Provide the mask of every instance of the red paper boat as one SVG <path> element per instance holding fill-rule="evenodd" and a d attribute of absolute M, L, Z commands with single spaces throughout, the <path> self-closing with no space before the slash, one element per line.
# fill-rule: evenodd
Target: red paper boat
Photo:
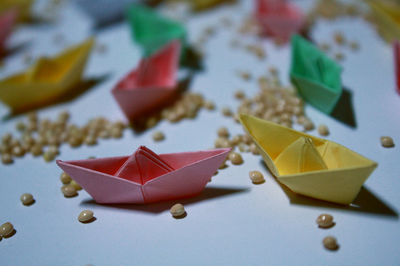
<path fill-rule="evenodd" d="M 255 16 L 262 30 L 262 34 L 278 38 L 283 41 L 288 41 L 293 33 L 299 32 L 303 26 L 305 21 L 303 13 L 298 9 L 295 5 L 291 4 L 285 0 L 256 0 L 256 5 Z"/>
<path fill-rule="evenodd" d="M 124 113 L 129 120 L 133 120 L 142 114 L 150 111 L 154 108 L 162 104 L 175 94 L 177 85 L 176 76 L 180 55 L 180 42 L 175 39 L 150 57 L 142 59 L 138 67 L 126 76 L 113 88 L 112 93 Z"/>
<path fill-rule="evenodd" d="M 395 41 L 393 44 L 394 59 L 395 67 L 396 83 L 397 87 L 397 91 L 400 95 L 400 43 L 399 41 Z"/>
<path fill-rule="evenodd" d="M 0 17 L 0 50 L 4 49 L 5 42 L 6 42 L 12 31 L 12 30 L 17 18 L 17 11 L 12 9 L 1 14 Z"/>
<path fill-rule="evenodd" d="M 134 154 L 130 156 L 80 160 L 65 162 L 57 159 L 57 164 L 90 194 L 97 203 L 130 203 L 141 204 L 154 202 L 195 196 L 201 192 L 231 150 L 230 148 L 193 152 L 174 153 L 158 155 L 142 145 Z"/>

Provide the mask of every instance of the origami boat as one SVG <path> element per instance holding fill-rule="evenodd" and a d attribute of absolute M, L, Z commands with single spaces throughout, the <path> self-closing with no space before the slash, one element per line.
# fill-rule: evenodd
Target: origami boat
<path fill-rule="evenodd" d="M 13 27 L 15 23 L 17 16 L 17 10 L 13 9 L 0 14 L 0 50 L 4 49 L 5 43 L 10 35 L 11 35 Z"/>
<path fill-rule="evenodd" d="M 301 30 L 305 23 L 304 15 L 296 6 L 290 3 L 285 0 L 256 0 L 256 5 L 255 16 L 262 30 L 262 33 L 266 35 L 278 38 L 283 41 L 288 41 L 291 35 Z"/>
<path fill-rule="evenodd" d="M 112 93 L 127 118 L 131 121 L 143 114 L 152 110 L 172 97 L 176 92 L 177 83 L 176 76 L 179 61 L 180 49 L 180 41 L 174 40 L 156 53 L 149 57 L 141 60 L 137 68 L 128 74 L 113 88 Z"/>
<path fill-rule="evenodd" d="M 97 203 L 127 203 L 142 204 L 194 196 L 200 193 L 204 188 L 211 177 L 222 163 L 231 149 L 217 149 L 205 151 L 162 154 L 158 155 L 145 147 L 141 146 L 132 156 L 103 158 L 99 159 L 91 159 L 65 162 L 58 160 L 57 164 L 90 194 Z"/>
<path fill-rule="evenodd" d="M 37 107 L 50 102 L 65 93 L 80 82 L 87 60 L 94 42 L 92 38 L 81 44 L 70 48 L 52 58 L 47 58 L 43 57 L 38 59 L 27 71 L 14 75 L 0 81 L 0 100 L 10 107 L 13 111 L 19 111 Z"/>
<path fill-rule="evenodd" d="M 397 39 L 400 39 L 400 5 L 394 1 L 386 1 L 366 0 L 371 9 L 374 18 L 377 23 L 378 31 L 384 40 L 389 41 L 387 42 L 392 42 Z"/>
<path fill-rule="evenodd" d="M 138 0 L 112 0 L 114 1 L 106 0 L 74 0 L 79 7 L 91 18 L 96 26 L 100 26 L 108 24 L 113 22 L 123 17 L 124 12 L 127 6 L 133 3 L 138 2 Z"/>
<path fill-rule="evenodd" d="M 138 5 L 132 5 L 128 10 L 127 15 L 128 21 L 131 25 L 132 35 L 135 41 L 141 46 L 144 51 L 145 56 L 149 56 L 171 41 L 177 39 L 181 40 L 182 46 L 182 50 L 185 43 L 186 35 L 186 31 L 182 24 L 178 22 L 162 16 L 150 8 Z"/>
<path fill-rule="evenodd" d="M 341 78 L 341 67 L 333 60 L 328 57 L 316 47 L 308 41 L 297 35 L 293 35 L 291 40 L 292 50 L 292 58 L 290 74 L 291 80 L 301 96 L 309 103 L 321 111 L 329 115 L 333 110 L 342 93 Z"/>
<path fill-rule="evenodd" d="M 355 199 L 363 184 L 372 172 L 377 167 L 377 163 L 370 160 L 345 147 L 331 141 L 319 138 L 251 116 L 242 114 L 240 120 L 245 129 L 251 136 L 258 147 L 268 168 L 277 179 L 278 181 L 286 186 L 294 192 L 314 198 L 341 204 L 349 204 Z"/>
<path fill-rule="evenodd" d="M 25 21 L 30 19 L 31 8 L 34 2 L 34 0 L 1 0 L 0 3 L 0 13 L 6 12 L 7 11 L 11 9 L 15 9 L 18 13 L 18 21 Z"/>

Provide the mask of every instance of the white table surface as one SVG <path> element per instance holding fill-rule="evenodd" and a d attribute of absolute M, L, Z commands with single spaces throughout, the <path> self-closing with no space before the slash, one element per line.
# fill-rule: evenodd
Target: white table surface
<path fill-rule="evenodd" d="M 173 219 L 169 212 L 172 202 L 144 205 L 107 206 L 94 204 L 87 192 L 81 191 L 78 197 L 67 199 L 61 194 L 59 176 L 61 171 L 54 162 L 47 163 L 28 154 L 11 165 L 0 165 L 0 223 L 10 221 L 18 231 L 12 238 L 0 240 L 0 265 L 276 265 L 400 265 L 400 225 L 399 220 L 400 198 L 400 126 L 399 122 L 400 96 L 396 93 L 391 48 L 380 39 L 370 25 L 359 19 L 345 18 L 331 22 L 319 20 L 310 35 L 316 41 L 331 40 L 334 31 L 342 30 L 348 38 L 359 41 L 361 48 L 358 52 L 345 51 L 346 57 L 343 63 L 343 85 L 352 92 L 357 128 L 351 128 L 308 106 L 306 111 L 316 124 L 325 123 L 330 129 L 329 139 L 342 144 L 379 163 L 352 206 L 346 207 L 326 203 L 285 192 L 264 166 L 260 157 L 245 153 L 243 166 L 230 166 L 218 174 L 199 197 L 179 201 L 185 205 L 188 216 L 179 220 Z M 190 88 L 215 101 L 218 107 L 238 105 L 232 93 L 242 87 L 249 96 L 258 91 L 256 79 L 246 82 L 237 77 L 236 70 L 248 70 L 256 77 L 266 72 L 269 66 L 274 65 L 279 69 L 284 83 L 288 83 L 290 47 L 276 48 L 271 41 L 237 35 L 235 29 L 227 30 L 219 26 L 216 35 L 206 44 L 205 71 L 196 73 Z M 140 58 L 140 50 L 132 43 L 128 24 L 121 23 L 96 33 L 97 42 L 107 44 L 108 50 L 105 54 L 93 53 L 84 76 L 90 78 L 109 74 L 109 78 L 72 101 L 40 110 L 38 116 L 54 118 L 59 111 L 67 109 L 71 112 L 73 122 L 81 125 L 91 118 L 101 115 L 113 120 L 123 119 L 123 115 L 110 93 L 111 88 L 124 74 L 135 66 Z M 161 122 L 156 128 L 166 133 L 166 140 L 155 144 L 151 137 L 153 129 L 139 135 L 127 130 L 122 140 L 101 140 L 98 146 L 74 149 L 64 145 L 58 158 L 63 160 L 124 155 L 130 154 L 140 145 L 145 145 L 159 153 L 200 150 L 211 147 L 216 137 L 216 129 L 225 124 L 233 134 L 242 132 L 241 126 L 222 116 L 220 112 L 202 110 L 195 120 L 184 120 L 176 124 Z M 11 45 L 26 44 L 22 50 L 6 58 L 6 68 L 0 71 L 0 78 L 25 68 L 22 57 L 27 50 L 35 56 L 55 54 L 63 47 L 53 43 L 55 33 L 62 33 L 70 45 L 91 35 L 89 18 L 67 1 L 60 11 L 60 17 L 53 25 L 39 24 L 19 28 L 11 40 Z M 239 4 L 191 16 L 186 24 L 191 40 L 195 40 L 205 26 L 217 24 L 222 16 L 233 18 L 236 27 L 251 10 L 252 2 L 243 0 Z M 246 43 L 260 42 L 266 49 L 268 58 L 263 62 L 242 49 L 232 49 L 229 44 L 234 35 Z M 315 218 L 326 211 L 334 216 L 337 225 L 327 231 L 316 227 Z M 335 252 L 324 250 L 321 241 L 327 235 L 336 236 L 341 248 Z M 90 224 L 82 224 L 77 221 L 78 213 L 86 208 L 93 210 L 97 220 Z M 249 181 L 248 172 L 257 169 L 264 173 L 266 180 L 264 184 L 256 186 Z M 0 135 L 15 131 L 15 123 L 23 117 L 0 122 Z M 397 146 L 391 149 L 381 148 L 379 137 L 383 135 L 393 136 Z M 25 192 L 32 193 L 37 201 L 34 205 L 25 208 L 18 198 Z M 296 2 L 306 10 L 311 6 L 312 1 L 302 0 Z M 8 111 L 4 105 L 0 105 L 0 115 L 5 116 Z"/>

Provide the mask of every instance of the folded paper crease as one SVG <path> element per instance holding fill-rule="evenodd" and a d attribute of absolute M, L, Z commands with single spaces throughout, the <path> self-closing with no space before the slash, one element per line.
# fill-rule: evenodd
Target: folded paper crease
<path fill-rule="evenodd" d="M 248 115 L 240 114 L 240 121 L 245 129 L 253 139 L 260 151 L 267 166 L 280 183 L 285 185 L 294 192 L 318 199 L 343 204 L 350 204 L 356 197 L 363 184 L 372 172 L 377 167 L 377 163 L 370 160 L 339 144 L 323 139 L 319 138 Z"/>
<path fill-rule="evenodd" d="M 131 121 L 140 116 L 155 109 L 173 97 L 177 92 L 177 84 L 176 75 L 178 67 L 180 50 L 180 40 L 173 40 L 150 57 L 142 59 L 137 67 L 120 80 L 113 89 L 112 93 L 126 117 Z"/>
<path fill-rule="evenodd" d="M 141 204 L 194 196 L 200 193 L 204 188 L 211 177 L 222 163 L 231 149 L 218 149 L 205 151 L 163 154 L 158 155 L 146 147 L 140 146 L 135 153 L 130 156 L 70 161 L 65 162 L 58 159 L 57 164 L 90 194 L 97 203 L 130 203 Z"/>
<path fill-rule="evenodd" d="M 41 57 L 33 65 L 24 72 L 19 73 L 6 78 L 0 81 L 0 100 L 6 104 L 14 112 L 35 108 L 48 103 L 61 96 L 81 81 L 83 72 L 92 47 L 94 43 L 94 39 L 90 39 L 80 44 L 67 49 L 54 57 L 50 58 Z"/>
<path fill-rule="evenodd" d="M 303 99 L 324 113 L 329 114 L 333 111 L 342 93 L 341 74 L 342 69 L 335 61 L 331 59 L 311 43 L 298 35 L 293 35 L 291 40 L 292 50 L 292 54 L 290 76 L 292 82 Z"/>

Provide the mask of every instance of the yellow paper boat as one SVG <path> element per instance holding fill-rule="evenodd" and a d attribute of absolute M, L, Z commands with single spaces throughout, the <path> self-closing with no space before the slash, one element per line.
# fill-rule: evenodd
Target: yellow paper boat
<path fill-rule="evenodd" d="M 0 13 L 2 13 L 8 10 L 12 9 L 16 9 L 18 13 L 18 20 L 21 21 L 25 21 L 30 19 L 31 17 L 30 12 L 31 14 L 31 8 L 33 4 L 34 0 L 0 0 Z"/>
<path fill-rule="evenodd" d="M 378 24 L 378 30 L 380 34 L 387 42 L 391 42 L 397 39 L 400 39 L 400 5 L 395 1 L 387 1 L 366 0 L 370 7 L 376 23 Z"/>
<path fill-rule="evenodd" d="M 80 44 L 69 48 L 53 58 L 47 58 L 43 57 L 38 59 L 27 71 L 14 75 L 0 81 L 0 100 L 10 107 L 13 112 L 34 108 L 50 102 L 62 95 L 80 82 L 89 55 L 94 42 L 92 38 Z"/>
<path fill-rule="evenodd" d="M 259 149 L 268 168 L 278 180 L 280 182 L 296 193 L 323 200 L 343 204 L 349 204 L 355 199 L 363 184 L 372 172 L 377 167 L 376 163 L 337 143 L 316 137 L 285 127 L 252 116 L 241 114 L 240 120 L 245 129 L 252 137 Z"/>

